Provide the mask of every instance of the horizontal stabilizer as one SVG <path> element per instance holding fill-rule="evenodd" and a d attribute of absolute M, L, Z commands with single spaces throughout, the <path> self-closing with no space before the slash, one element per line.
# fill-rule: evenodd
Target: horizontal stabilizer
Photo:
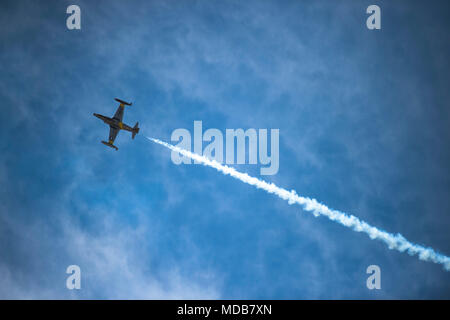
<path fill-rule="evenodd" d="M 137 122 L 133 128 L 132 134 L 132 138 L 133 140 L 135 136 L 138 132 L 139 134 L 139 130 L 140 128 L 138 126 L 139 123 Z"/>

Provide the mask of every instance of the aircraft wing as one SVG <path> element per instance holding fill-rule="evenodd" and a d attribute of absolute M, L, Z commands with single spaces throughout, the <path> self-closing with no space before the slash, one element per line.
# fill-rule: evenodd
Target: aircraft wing
<path fill-rule="evenodd" d="M 116 137 L 119 131 L 119 129 L 116 129 L 110 126 L 109 141 L 110 144 L 113 144 Z"/>
<path fill-rule="evenodd" d="M 122 104 L 120 104 L 113 117 L 114 118 L 121 122 L 122 122 L 124 110 L 124 105 Z"/>

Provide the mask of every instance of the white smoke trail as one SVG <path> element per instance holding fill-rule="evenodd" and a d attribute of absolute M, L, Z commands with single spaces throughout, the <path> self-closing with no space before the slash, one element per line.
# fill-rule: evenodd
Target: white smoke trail
<path fill-rule="evenodd" d="M 420 260 L 433 262 L 438 264 L 442 264 L 446 271 L 450 271 L 450 258 L 437 252 L 433 249 L 429 247 L 425 247 L 410 242 L 400 234 L 392 234 L 374 227 L 354 216 L 335 210 L 333 210 L 313 199 L 300 196 L 294 190 L 288 191 L 273 184 L 248 175 L 218 162 L 172 145 L 157 139 L 146 137 L 148 139 L 205 165 L 211 167 L 224 174 L 229 175 L 241 181 L 274 194 L 282 199 L 287 200 L 289 204 L 299 204 L 305 211 L 310 212 L 316 216 L 325 216 L 331 220 L 339 223 L 344 226 L 352 229 L 357 232 L 363 232 L 369 235 L 370 239 L 377 239 L 383 241 L 391 249 L 395 249 L 401 252 L 406 252 L 412 256 L 417 255 Z"/>

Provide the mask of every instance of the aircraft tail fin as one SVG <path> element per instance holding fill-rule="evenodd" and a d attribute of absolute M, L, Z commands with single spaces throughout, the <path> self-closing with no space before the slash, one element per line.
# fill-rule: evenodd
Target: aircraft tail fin
<path fill-rule="evenodd" d="M 135 135 L 139 133 L 139 129 L 140 129 L 138 126 L 139 123 L 137 121 L 135 125 L 133 128 L 132 135 L 132 139 L 134 139 Z"/>
<path fill-rule="evenodd" d="M 122 104 L 130 106 L 133 104 L 131 103 L 129 103 L 124 101 L 117 98 L 115 98 L 116 101 Z"/>

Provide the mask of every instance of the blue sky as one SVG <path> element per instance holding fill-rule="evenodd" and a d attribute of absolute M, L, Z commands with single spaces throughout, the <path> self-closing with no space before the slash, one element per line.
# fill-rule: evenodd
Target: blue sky
<path fill-rule="evenodd" d="M 322 218 L 316 218 L 275 197 L 202 166 L 176 166 L 171 162 L 169 151 L 144 139 L 143 134 L 169 141 L 172 131 L 178 128 L 193 130 L 193 120 L 202 120 L 204 128 L 280 128 L 280 167 L 277 175 L 261 177 L 280 186 L 317 199 L 335 209 L 354 214 L 373 225 L 450 255 L 450 180 L 449 41 L 450 5 L 445 1 L 310 1 L 2 1 L 0 13 L 0 90 L 2 118 L 0 149 L 0 298 L 136 298 L 371 299 L 450 298 L 450 274 L 439 266 L 386 248 L 383 244 Z M 123 117 L 127 125 L 139 120 L 142 132 L 132 141 L 129 133 L 120 133 L 117 139 L 118 152 L 99 144 L 108 137 L 108 128 L 91 113 L 112 115 L 117 107 L 113 97 L 134 101 Z M 378 3 L 382 11 L 382 30 L 370 32 L 365 25 L 367 6 Z M 67 265 L 79 264 L 82 274 L 82 289 L 70 291 L 65 286 Z M 81 30 L 71 31 L 66 28 L 66 7 L 72 3 L 81 6 Z M 366 267 L 372 264 L 380 265 L 382 290 L 366 289 Z M 237 169 L 259 177 L 259 165 L 236 165 Z"/>

